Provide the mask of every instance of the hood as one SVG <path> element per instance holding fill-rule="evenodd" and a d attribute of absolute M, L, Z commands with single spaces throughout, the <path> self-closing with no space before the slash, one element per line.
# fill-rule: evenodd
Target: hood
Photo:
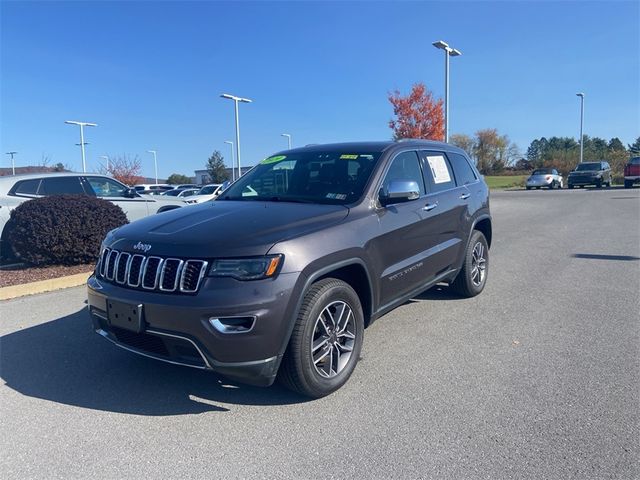
<path fill-rule="evenodd" d="M 146 244 L 145 251 L 149 255 L 201 258 L 265 255 L 275 243 L 339 223 L 348 215 L 349 208 L 339 205 L 329 205 L 244 201 L 217 201 L 207 202 L 146 217 L 119 228 L 107 237 L 105 244 L 110 247 L 135 253 L 133 246 L 139 243 Z"/>

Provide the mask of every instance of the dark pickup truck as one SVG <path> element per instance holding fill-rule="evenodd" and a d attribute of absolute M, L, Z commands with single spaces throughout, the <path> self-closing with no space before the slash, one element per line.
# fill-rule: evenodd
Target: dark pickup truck
<path fill-rule="evenodd" d="M 487 186 L 463 150 L 440 142 L 412 141 L 317 145 L 280 152 L 262 161 L 213 201 L 139 220 L 107 234 L 96 269 L 88 282 L 88 308 L 96 332 L 124 349 L 169 362 L 213 371 L 235 380 L 261 386 L 271 385 L 277 376 L 290 388 L 310 397 L 322 397 L 341 387 L 352 374 L 361 352 L 364 327 L 435 283 L 445 282 L 462 297 L 480 294 L 487 280 L 492 229 Z"/>

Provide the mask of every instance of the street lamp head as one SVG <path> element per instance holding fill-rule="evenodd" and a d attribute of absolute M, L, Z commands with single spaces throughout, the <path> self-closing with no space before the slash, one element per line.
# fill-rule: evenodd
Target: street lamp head
<path fill-rule="evenodd" d="M 244 98 L 240 97 L 229 94 L 221 94 L 220 96 L 221 98 L 230 99 L 238 102 L 245 103 L 252 103 L 252 99 Z"/>
<path fill-rule="evenodd" d="M 231 141 L 224 141 L 224 143 L 228 144 L 233 145 L 233 142 Z"/>
<path fill-rule="evenodd" d="M 147 150 L 147 153 L 151 153 L 155 155 L 157 152 L 154 150 Z"/>
<path fill-rule="evenodd" d="M 449 45 L 445 42 L 441 40 L 439 41 L 433 42 L 433 46 L 437 48 L 445 50 L 449 49 Z"/>
<path fill-rule="evenodd" d="M 291 137 L 291 135 L 286 133 L 282 133 L 281 136 L 287 137 Z"/>
<path fill-rule="evenodd" d="M 453 57 L 457 56 L 461 56 L 462 54 L 459 50 L 455 49 L 451 49 L 449 53 L 451 57 L 452 55 Z"/>
<path fill-rule="evenodd" d="M 576 96 L 578 96 L 582 98 L 584 98 L 585 94 L 581 92 L 580 93 L 576 93 Z"/>
<path fill-rule="evenodd" d="M 66 124 L 70 124 L 82 126 L 93 126 L 93 127 L 97 126 L 97 124 L 88 122 L 74 121 L 67 121 L 63 122 Z"/>

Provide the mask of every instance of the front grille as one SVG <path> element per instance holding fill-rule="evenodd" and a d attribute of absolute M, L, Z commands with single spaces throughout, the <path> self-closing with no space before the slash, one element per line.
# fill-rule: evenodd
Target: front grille
<path fill-rule="evenodd" d="M 101 255 L 97 270 L 100 277 L 105 280 L 124 286 L 132 288 L 140 288 L 153 291 L 191 293 L 196 293 L 206 272 L 208 262 L 203 260 L 191 259 L 166 258 L 121 252 L 117 250 L 106 248 Z"/>

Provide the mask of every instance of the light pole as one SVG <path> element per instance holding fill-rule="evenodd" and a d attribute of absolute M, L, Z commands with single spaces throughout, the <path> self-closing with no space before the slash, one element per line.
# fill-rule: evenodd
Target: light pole
<path fill-rule="evenodd" d="M 147 150 L 148 153 L 152 153 L 154 158 L 155 179 L 156 186 L 158 183 L 158 179 L 157 160 L 157 154 L 156 150 Z"/>
<path fill-rule="evenodd" d="M 15 168 L 14 155 L 18 153 L 19 152 L 13 151 L 9 152 L 6 152 L 7 155 L 10 155 L 11 159 L 12 167 L 12 175 L 15 176 Z"/>
<path fill-rule="evenodd" d="M 110 159 L 108 155 L 107 155 L 100 156 L 101 159 L 105 159 L 107 163 L 107 173 L 109 173 L 110 167 Z"/>
<path fill-rule="evenodd" d="M 281 136 L 286 137 L 287 137 L 288 143 L 288 149 L 290 150 L 292 148 L 291 141 L 291 135 L 286 133 L 282 133 Z"/>
<path fill-rule="evenodd" d="M 228 94 L 221 94 L 220 97 L 233 100 L 235 105 L 235 120 L 236 142 L 236 153 L 238 168 L 238 179 L 241 175 L 241 164 L 240 141 L 239 121 L 238 104 L 239 102 L 246 103 L 252 103 L 252 99 L 243 98 Z"/>
<path fill-rule="evenodd" d="M 580 163 L 584 162 L 583 161 L 583 131 L 584 109 L 584 93 L 580 92 L 580 93 L 575 94 L 580 97 L 581 107 L 580 112 Z"/>
<path fill-rule="evenodd" d="M 85 146 L 83 131 L 83 127 L 86 126 L 96 127 L 98 125 L 94 123 L 75 121 L 65 121 L 66 124 L 78 125 L 80 128 L 80 141 L 82 160 L 83 173 L 86 173 L 86 169 L 85 150 L 84 146 Z"/>
<path fill-rule="evenodd" d="M 236 174 L 235 167 L 236 169 L 235 161 L 233 143 L 232 141 L 224 141 L 224 143 L 229 144 L 231 148 L 232 162 L 232 181 L 236 181 Z"/>
<path fill-rule="evenodd" d="M 449 56 L 459 56 L 463 54 L 460 51 L 451 47 L 443 41 L 438 41 L 433 43 L 436 48 L 441 49 L 445 51 L 445 100 L 444 104 L 445 110 L 445 120 L 444 141 L 448 143 L 449 135 L 449 63 Z"/>

